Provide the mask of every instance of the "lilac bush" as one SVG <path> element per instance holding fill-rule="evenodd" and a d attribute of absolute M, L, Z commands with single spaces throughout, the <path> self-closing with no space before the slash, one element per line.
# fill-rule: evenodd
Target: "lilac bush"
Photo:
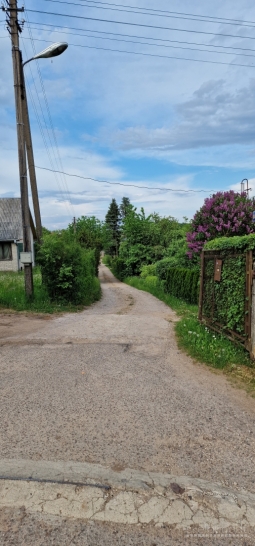
<path fill-rule="evenodd" d="M 255 209 L 255 198 L 248 199 L 245 193 L 237 193 L 232 190 L 227 192 L 218 192 L 205 200 L 204 204 L 199 211 L 196 212 L 191 224 L 191 231 L 187 233 L 188 251 L 188 256 L 192 258 L 200 254 L 204 245 L 209 239 L 213 239 L 218 237 L 240 235 L 246 235 L 255 232 L 255 225 L 252 220 L 252 213 Z"/>

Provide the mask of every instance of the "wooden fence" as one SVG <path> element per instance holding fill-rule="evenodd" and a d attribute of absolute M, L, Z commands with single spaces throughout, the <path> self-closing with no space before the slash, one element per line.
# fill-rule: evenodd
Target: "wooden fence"
<path fill-rule="evenodd" d="M 211 329 L 219 333 L 223 333 L 233 341 L 243 345 L 251 353 L 251 324 L 252 302 L 253 259 L 252 251 L 238 254 L 224 253 L 220 251 L 202 251 L 201 258 L 200 293 L 199 298 L 199 320 L 205 324 Z M 243 298 L 242 302 L 243 308 L 242 318 L 239 324 L 232 328 L 229 327 L 227 317 L 228 309 L 224 309 L 222 302 L 224 299 L 224 283 L 222 283 L 222 273 L 225 262 L 234 258 L 238 258 L 242 268 L 241 282 L 243 285 Z M 231 295 L 231 277 L 227 285 L 227 289 Z"/>

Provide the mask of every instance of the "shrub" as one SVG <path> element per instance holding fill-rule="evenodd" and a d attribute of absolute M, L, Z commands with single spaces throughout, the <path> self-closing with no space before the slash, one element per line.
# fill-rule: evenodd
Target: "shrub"
<path fill-rule="evenodd" d="M 159 282 L 158 277 L 154 275 L 148 275 L 145 279 L 146 286 L 150 287 L 154 287 L 158 286 Z"/>
<path fill-rule="evenodd" d="M 103 256 L 103 260 L 102 260 L 105 265 L 109 267 L 111 267 L 112 263 L 112 257 L 108 254 L 106 254 Z"/>
<path fill-rule="evenodd" d="M 127 274 L 127 266 L 125 262 L 125 261 L 118 257 L 116 257 L 112 259 L 111 268 L 113 273 L 119 280 L 123 280 L 124 278 Z"/>
<path fill-rule="evenodd" d="M 41 267 L 43 285 L 45 286 L 51 300 L 55 301 L 68 302 L 75 304 L 84 304 L 89 303 L 99 298 L 100 292 L 98 282 L 95 282 L 96 263 L 94 250 L 86 250 L 81 247 L 80 244 L 70 238 L 63 232 L 58 232 L 47 235 L 43 238 L 43 242 L 38 253 L 38 262 Z"/>
<path fill-rule="evenodd" d="M 141 270 L 140 277 L 144 279 L 148 277 L 148 276 L 152 276 L 156 275 L 156 264 L 151 264 L 149 265 L 145 265 L 141 267 Z"/>
<path fill-rule="evenodd" d="M 190 303 L 198 304 L 199 284 L 199 273 L 198 269 L 174 268 L 169 268 L 166 277 L 165 288 L 166 292 L 176 297 L 184 300 Z"/>

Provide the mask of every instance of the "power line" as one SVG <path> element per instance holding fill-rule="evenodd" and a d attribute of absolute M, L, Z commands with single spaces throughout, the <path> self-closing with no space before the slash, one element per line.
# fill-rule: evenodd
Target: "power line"
<path fill-rule="evenodd" d="M 47 111 L 50 124 L 55 145 L 60 168 L 63 172 L 63 167 L 55 132 L 53 124 L 49 106 L 45 89 L 44 84 L 42 77 L 38 60 L 36 58 L 36 61 L 37 69 L 42 89 Z M 70 204 L 70 208 L 73 215 L 74 213 L 74 209 L 71 200 L 71 198 L 67 182 L 63 174 L 63 185 L 66 193 L 69 198 Z M 32 32 L 30 28 L 30 24 L 29 19 L 27 16 L 28 22 L 28 28 L 33 49 L 35 55 L 35 52 L 36 54 L 34 43 Z M 54 147 L 53 150 L 53 154 L 55 155 Z"/>
<path fill-rule="evenodd" d="M 95 179 L 91 177 L 86 177 L 79 175 L 71 173 L 65 173 L 67 172 L 63 173 L 67 176 L 79 178 L 80 179 L 89 180 L 100 183 L 104 183 L 112 185 L 119 185 L 127 187 L 133 187 L 137 188 L 153 190 L 166 191 L 170 191 L 178 193 L 178 192 L 191 193 L 206 193 L 215 192 L 218 190 L 191 190 L 175 189 L 171 188 L 151 187 L 143 186 L 132 184 L 128 184 L 117 182 L 110 182 L 105 180 L 101 180 Z M 52 170 L 44 167 L 36 166 L 35 167 L 42 170 L 52 171 Z M 54 172 L 61 172 L 59 171 L 53 171 Z"/>
<path fill-rule="evenodd" d="M 214 20 L 214 18 L 209 16 L 201 16 L 193 14 L 189 16 L 182 14 L 176 15 L 170 12 L 166 11 L 162 13 L 157 13 L 158 10 L 150 10 L 150 8 L 139 8 L 132 6 L 128 6 L 112 4 L 107 4 L 107 6 L 120 6 L 118 7 L 105 7 L 103 2 L 95 2 L 91 5 L 89 5 L 88 0 L 83 0 L 83 3 L 71 2 L 64 0 L 44 0 L 54 3 L 67 4 L 67 5 L 87 7 L 94 9 L 101 9 L 126 13 L 132 13 L 142 15 L 152 16 L 177 19 L 211 23 L 215 24 L 219 24 L 220 20 Z M 240 26 L 252 28 L 255 28 L 254 24 L 241 21 L 239 22 L 231 22 L 231 19 L 225 20 L 223 24 L 227 25 L 236 26 Z M 129 7 L 134 9 L 125 9 Z M 120 10 L 119 7 L 125 8 Z M 144 10 L 142 11 L 136 11 L 139 10 Z M 152 11 L 155 13 L 150 13 Z M 101 5 L 94 5 L 99 4 Z"/>
<path fill-rule="evenodd" d="M 207 52 L 214 54 L 230 55 L 232 56 L 234 55 L 250 57 L 255 57 L 255 55 L 244 53 L 231 52 L 221 51 L 214 51 L 207 49 L 194 48 L 188 47 L 183 47 L 178 45 L 157 44 L 153 44 L 148 42 L 144 42 L 131 40 L 127 40 L 119 38 L 115 38 L 100 36 L 84 34 L 80 34 L 60 31 L 59 30 L 51 31 L 51 32 L 84 37 L 106 40 L 135 44 L 147 45 L 151 46 L 169 48 L 179 49 L 192 51 Z M 39 30 L 45 32 L 49 32 L 47 29 L 30 27 L 35 29 L 33 30 Z M 255 50 L 250 50 L 254 51 L 255 54 Z"/>
<path fill-rule="evenodd" d="M 143 8 L 145 7 L 140 8 L 136 6 L 125 5 L 107 2 L 102 2 L 98 0 L 80 0 L 83 2 L 94 4 L 98 4 L 114 6 L 128 8 L 140 9 L 146 11 L 154 12 L 167 13 L 179 15 L 184 15 L 186 16 L 206 18 L 215 19 L 219 21 L 219 22 L 223 21 L 230 21 L 242 23 L 242 22 L 249 23 L 255 23 L 254 21 L 250 21 L 230 18 L 219 17 L 207 15 L 197 14 L 188 13 L 184 12 L 179 12 L 166 10 L 162 10 L 150 8 Z"/>
<path fill-rule="evenodd" d="M 121 24 L 131 26 L 137 26 L 146 28 L 150 28 L 162 30 L 169 30 L 181 32 L 185 32 L 198 34 L 202 34 L 216 36 L 230 37 L 234 38 L 249 39 L 255 40 L 255 37 L 235 35 L 230 34 L 207 32 L 209 31 L 202 31 L 183 29 L 174 28 L 168 27 L 164 27 L 139 23 L 135 23 L 124 21 L 119 21 L 102 19 L 76 15 L 51 12 L 47 12 L 39 10 L 26 9 L 26 11 L 48 15 L 52 15 L 54 16 L 71 18 L 89 20 L 100 22 L 115 24 Z"/>
<path fill-rule="evenodd" d="M 92 32 L 100 34 L 105 34 L 109 35 L 126 37 L 142 39 L 148 39 L 152 41 L 168 42 L 172 43 L 176 43 L 190 45 L 195 45 L 209 47 L 214 48 L 229 49 L 241 51 L 250 51 L 255 52 L 255 50 L 250 48 L 245 48 L 230 46 L 219 45 L 204 43 L 190 42 L 178 40 L 174 40 L 165 38 L 157 38 L 145 36 L 133 35 L 120 33 L 116 33 L 107 31 L 102 31 L 86 29 L 83 29 L 75 27 L 71 27 L 59 25 L 52 25 L 48 23 L 39 23 L 34 21 L 30 21 L 31 24 L 44 26 L 51 27 L 55 29 L 56 27 L 62 29 L 73 30 L 85 32 Z M 69 33 L 73 35 L 79 35 L 76 33 Z M 37 29 L 40 30 L 46 30 L 44 29 Z"/>
<path fill-rule="evenodd" d="M 138 56 L 145 56 L 158 58 L 167 59 L 181 60 L 186 61 L 206 63 L 212 64 L 230 66 L 230 67 L 237 66 L 235 67 L 255 68 L 255 64 L 253 65 L 237 63 L 231 63 L 219 61 L 215 61 L 202 59 L 198 59 L 182 57 L 162 55 L 150 53 L 137 52 L 131 51 L 114 49 L 101 47 L 69 43 L 69 46 L 99 50 L 121 53 L 130 54 Z M 49 40 L 39 39 L 34 39 L 34 41 L 38 41 L 48 43 L 53 43 Z M 29 39 L 28 37 L 23 39 Z"/>

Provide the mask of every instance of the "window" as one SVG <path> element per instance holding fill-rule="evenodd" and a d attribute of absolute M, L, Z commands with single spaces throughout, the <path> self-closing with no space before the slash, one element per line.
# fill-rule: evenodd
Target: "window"
<path fill-rule="evenodd" d="M 11 243 L 6 243 L 0 242 L 0 260 L 12 260 L 12 256 Z"/>

